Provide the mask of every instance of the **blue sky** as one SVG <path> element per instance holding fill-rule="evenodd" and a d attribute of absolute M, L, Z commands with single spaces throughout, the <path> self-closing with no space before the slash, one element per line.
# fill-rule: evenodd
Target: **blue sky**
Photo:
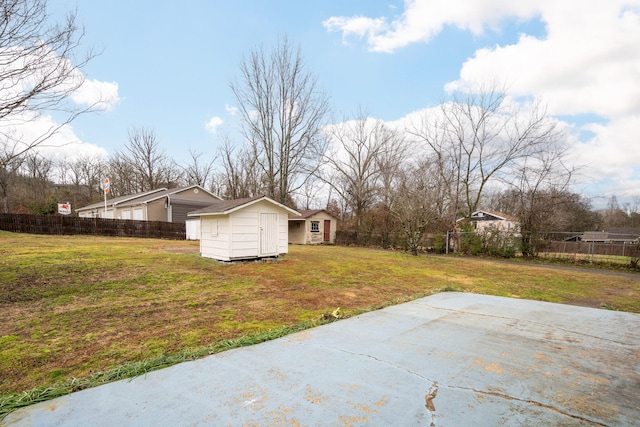
<path fill-rule="evenodd" d="M 214 155 L 221 135 L 236 137 L 239 123 L 231 111 L 236 102 L 228 84 L 237 77 L 241 57 L 262 44 L 268 50 L 285 34 L 301 48 L 308 70 L 317 75 L 319 85 L 328 93 L 336 122 L 355 113 L 360 106 L 373 117 L 395 123 L 415 112 L 438 105 L 447 95 L 447 88 L 472 88 L 488 78 L 506 81 L 515 97 L 541 97 L 555 116 L 573 133 L 575 153 L 585 172 L 577 191 L 584 191 L 598 205 L 611 193 L 624 201 L 640 195 L 640 7 L 640 0 L 562 0 L 466 0 L 356 1 L 234 0 L 137 1 L 50 0 L 54 17 L 75 9 L 87 33 L 82 46 L 103 50 L 83 71 L 90 84 L 117 100 L 105 111 L 79 117 L 64 134 L 81 142 L 65 155 L 86 152 L 112 153 L 126 145 L 128 129 L 143 126 L 153 130 L 167 153 L 179 161 L 187 161 L 187 148 Z M 219 125 L 212 130 L 206 126 L 214 117 Z"/>

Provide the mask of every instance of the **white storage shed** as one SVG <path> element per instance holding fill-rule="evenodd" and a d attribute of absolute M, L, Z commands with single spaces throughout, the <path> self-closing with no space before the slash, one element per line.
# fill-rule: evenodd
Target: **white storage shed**
<path fill-rule="evenodd" d="M 265 196 L 223 201 L 217 202 L 207 207 L 189 213 L 188 217 L 200 217 L 200 256 L 226 261 L 272 257 L 276 257 L 288 253 L 288 221 L 289 215 L 300 215 L 298 212 Z"/>

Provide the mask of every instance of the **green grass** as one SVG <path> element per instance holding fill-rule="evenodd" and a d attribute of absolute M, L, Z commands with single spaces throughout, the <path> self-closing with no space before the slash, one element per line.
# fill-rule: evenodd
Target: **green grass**
<path fill-rule="evenodd" d="M 401 252 L 331 246 L 290 246 L 290 254 L 276 264 L 255 262 L 224 264 L 198 256 L 198 242 L 82 236 L 42 236 L 0 232 L 0 332 L 0 418 L 14 408 L 113 380 L 134 376 L 165 366 L 242 345 L 248 345 L 328 321 L 346 317 L 442 291 L 462 291 L 640 312 L 640 277 L 603 275 L 594 270 L 571 271 L 546 268 L 520 262 L 498 263 L 484 259 L 436 256 L 415 257 Z"/>

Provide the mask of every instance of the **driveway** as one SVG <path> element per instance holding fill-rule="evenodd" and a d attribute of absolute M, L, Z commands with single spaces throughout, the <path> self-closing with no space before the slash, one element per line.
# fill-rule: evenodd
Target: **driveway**
<path fill-rule="evenodd" d="M 443 293 L 323 326 L 257 345 L 233 350 L 158 371 L 137 378 L 96 387 L 16 411 L 4 420 L 10 426 L 282 426 L 391 426 L 517 426 L 526 425 L 599 426 L 640 425 L 640 315 L 550 303 L 462 293 Z"/>

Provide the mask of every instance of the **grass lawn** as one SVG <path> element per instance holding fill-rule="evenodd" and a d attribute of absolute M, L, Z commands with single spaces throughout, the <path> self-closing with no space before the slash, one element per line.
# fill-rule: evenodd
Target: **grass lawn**
<path fill-rule="evenodd" d="M 448 289 L 487 294 L 609 308 L 640 313 L 640 277 L 607 275 L 594 271 L 557 270 L 524 263 L 499 263 L 481 259 L 434 256 L 414 257 L 406 253 L 370 249 L 328 246 L 292 246 L 284 259 L 273 263 L 253 262 L 224 264 L 198 256 L 198 242 L 83 236 L 44 236 L 0 232 L 0 420 L 4 405 L 14 404 L 19 393 L 39 387 L 42 394 L 57 384 L 72 384 L 101 372 L 117 372 L 122 366 L 132 366 L 145 360 L 154 360 L 156 367 L 182 360 L 179 355 L 199 356 L 252 341 L 237 341 L 238 337 L 255 337 L 258 341 L 316 324 L 323 319 L 346 316 Z M 131 372 L 118 374 L 115 378 L 143 372 L 149 364 Z"/>

